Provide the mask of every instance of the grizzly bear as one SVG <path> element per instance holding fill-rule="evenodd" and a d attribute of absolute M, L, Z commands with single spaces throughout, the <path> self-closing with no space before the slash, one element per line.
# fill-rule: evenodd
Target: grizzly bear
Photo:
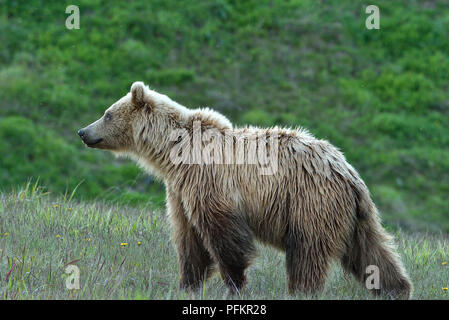
<path fill-rule="evenodd" d="M 395 250 L 391 237 L 382 227 L 377 209 L 364 182 L 338 149 L 326 141 L 316 139 L 304 129 L 264 128 L 250 127 L 234 128 L 226 117 L 208 108 L 191 110 L 150 89 L 141 82 L 134 82 L 128 94 L 109 107 L 101 118 L 77 132 L 88 147 L 110 150 L 117 155 L 129 156 L 148 172 L 161 179 L 166 187 L 167 207 L 177 251 L 180 271 L 180 287 L 186 289 L 198 289 L 217 267 L 231 293 L 240 292 L 246 281 L 245 272 L 255 255 L 255 239 L 285 252 L 288 292 L 292 295 L 298 290 L 306 294 L 315 294 L 323 288 L 331 262 L 337 258 L 345 271 L 353 274 L 364 286 L 373 266 L 379 271 L 378 287 L 370 288 L 372 292 L 394 298 L 411 298 L 412 284 Z"/>

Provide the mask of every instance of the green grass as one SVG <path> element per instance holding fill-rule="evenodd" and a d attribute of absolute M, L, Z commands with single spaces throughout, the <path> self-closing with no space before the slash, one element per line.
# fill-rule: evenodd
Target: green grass
<path fill-rule="evenodd" d="M 449 64 L 449 8 L 445 0 L 376 0 L 380 10 L 381 30 L 366 30 L 365 25 L 367 1 L 361 0 L 320 1 L 312 0 L 229 0 L 207 1 L 176 0 L 129 1 L 115 0 L 78 0 L 81 22 L 79 30 L 67 30 L 64 25 L 66 2 L 45 0 L 8 0 L 0 3 L 0 190 L 7 192 L 31 178 L 38 178 L 52 193 L 64 193 L 82 182 L 75 196 L 79 200 L 114 200 L 130 206 L 146 204 L 150 195 L 153 208 L 162 208 L 164 192 L 160 184 L 151 181 L 132 163 L 115 159 L 106 153 L 86 149 L 76 134 L 77 130 L 97 119 L 106 108 L 127 92 L 134 81 L 140 80 L 184 105 L 191 107 L 209 106 L 223 113 L 237 124 L 304 126 L 319 138 L 327 139 L 341 149 L 369 186 L 375 201 L 390 226 L 399 225 L 403 230 L 427 232 L 440 231 L 449 232 L 449 133 L 449 93 L 448 86 Z"/>
<path fill-rule="evenodd" d="M 170 240 L 170 229 L 164 212 L 109 204 L 104 202 L 80 203 L 69 197 L 55 197 L 40 190 L 34 185 L 28 184 L 26 188 L 13 192 L 0 194 L 0 298 L 5 299 L 227 299 L 227 291 L 217 274 L 198 293 L 188 294 L 178 289 L 179 276 L 175 250 Z M 441 288 L 449 286 L 449 265 L 443 266 L 442 262 L 449 262 L 449 241 L 442 236 L 396 232 L 400 253 L 415 286 L 414 299 L 449 299 L 449 293 Z M 248 271 L 248 285 L 238 298 L 247 299 L 292 299 L 286 292 L 284 254 L 270 248 L 259 246 L 259 255 Z M 370 294 L 350 277 L 343 274 L 339 266 L 335 264 L 323 292 L 316 299 L 374 299 Z M 69 291 L 65 286 L 65 265 L 71 262 L 79 267 L 81 289 Z M 297 299 L 311 298 L 298 295 Z"/>

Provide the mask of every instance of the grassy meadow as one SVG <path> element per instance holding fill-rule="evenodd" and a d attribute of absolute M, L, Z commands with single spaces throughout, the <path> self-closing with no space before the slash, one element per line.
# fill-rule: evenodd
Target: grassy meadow
<path fill-rule="evenodd" d="M 416 299 L 449 299 L 449 271 L 449 7 L 446 0 L 379 0 L 374 3 L 380 10 L 380 30 L 368 30 L 365 26 L 367 2 L 362 0 L 220 0 L 216 1 L 166 0 L 136 1 L 108 0 L 79 0 L 80 30 L 69 30 L 65 27 L 67 3 L 54 0 L 0 0 L 0 299 L 216 299 L 227 298 L 221 279 L 216 274 L 198 294 L 188 295 L 178 289 L 179 273 L 164 206 L 165 188 L 130 161 L 114 158 L 110 153 L 86 148 L 76 134 L 77 130 L 99 118 L 106 108 L 128 92 L 133 81 L 143 81 L 155 90 L 190 108 L 210 107 L 224 114 L 236 125 L 305 127 L 318 138 L 326 139 L 340 149 L 366 182 L 386 226 L 396 237 L 401 255 L 414 283 Z M 291 299 L 286 293 L 284 255 L 269 248 L 259 247 L 259 257 L 249 270 L 248 285 L 239 298 L 248 299 Z M 350 277 L 345 277 L 336 263 L 320 299 L 373 299 L 371 295 Z M 67 264 L 80 267 L 81 290 L 65 289 Z"/>
<path fill-rule="evenodd" d="M 110 205 L 103 202 L 81 203 L 67 197 L 54 197 L 29 184 L 26 188 L 0 196 L 0 298 L 5 299 L 228 299 L 227 290 L 218 274 L 214 275 L 198 293 L 188 294 L 178 288 L 179 275 L 175 250 L 170 240 L 170 231 L 164 212 Z M 415 286 L 414 299 L 449 299 L 449 292 L 443 289 L 449 287 L 449 241 L 443 235 L 395 232 L 400 254 Z M 291 297 L 286 292 L 285 255 L 271 248 L 259 246 L 258 257 L 248 271 L 248 284 L 239 296 L 233 297 L 240 299 L 305 299 L 312 298 L 303 296 Z M 320 299 L 371 299 L 375 298 L 350 276 L 344 274 L 336 262 L 323 292 L 313 298 Z M 80 270 L 80 290 L 67 289 L 65 267 L 69 264 L 75 264 Z"/>

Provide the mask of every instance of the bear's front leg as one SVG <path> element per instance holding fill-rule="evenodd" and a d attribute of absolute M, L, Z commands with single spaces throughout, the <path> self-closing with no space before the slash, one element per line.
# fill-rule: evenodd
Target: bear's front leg
<path fill-rule="evenodd" d="M 211 256 L 204 246 L 203 242 L 194 226 L 187 220 L 180 196 L 167 187 L 167 200 L 168 214 L 170 218 L 173 230 L 173 236 L 177 249 L 178 259 L 180 274 L 180 288 L 184 289 L 193 290 L 198 289 L 209 276 L 212 272 L 214 268 L 214 262 Z"/>
<path fill-rule="evenodd" d="M 245 271 L 255 254 L 255 247 L 253 241 L 253 234 L 249 227 L 243 218 L 236 215 L 221 213 L 206 210 L 203 214 L 202 222 L 199 225 L 199 229 L 209 250 L 218 264 L 220 273 L 231 294 L 239 293 L 246 283 Z"/>

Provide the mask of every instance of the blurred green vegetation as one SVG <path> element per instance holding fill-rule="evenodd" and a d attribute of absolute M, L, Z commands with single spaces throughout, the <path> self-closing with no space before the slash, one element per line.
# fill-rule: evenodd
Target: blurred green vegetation
<path fill-rule="evenodd" d="M 80 30 L 65 29 L 65 2 L 30 0 L 26 1 L 2 0 L 0 8 L 0 189 L 9 190 L 33 177 L 55 193 L 71 192 L 79 184 L 75 196 L 79 199 L 105 199 L 135 205 L 147 203 L 155 207 L 162 206 L 164 197 L 162 186 L 148 177 L 130 161 L 114 159 L 109 153 L 86 149 L 76 135 L 76 130 L 97 119 L 109 105 L 128 92 L 131 83 L 139 79 L 188 107 L 210 106 L 225 114 L 237 124 L 304 126 L 319 138 L 327 139 L 340 148 L 366 181 L 388 225 L 412 229 L 449 230 L 449 95 L 448 90 L 449 56 L 449 10 L 446 1 L 421 1 L 415 0 L 375 1 L 380 8 L 381 30 L 366 30 L 365 25 L 367 3 L 359 0 L 327 1 L 306 0 L 278 1 L 259 0 L 239 1 L 187 1 L 183 0 L 121 1 L 78 1 L 81 14 Z"/>

